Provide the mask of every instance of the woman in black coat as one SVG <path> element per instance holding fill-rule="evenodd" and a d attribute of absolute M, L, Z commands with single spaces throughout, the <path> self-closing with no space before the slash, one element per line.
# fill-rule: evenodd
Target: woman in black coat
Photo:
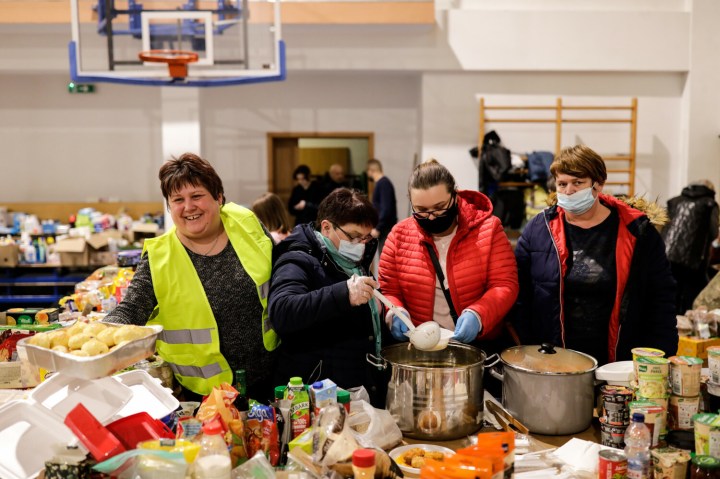
<path fill-rule="evenodd" d="M 365 385 L 374 406 L 383 407 L 387 383 L 383 374 L 366 361 L 366 353 L 378 354 L 381 346 L 383 322 L 380 309 L 371 293 L 377 284 L 368 271 L 376 250 L 377 243 L 369 233 L 378 223 L 377 212 L 364 194 L 342 187 L 334 191 L 320 203 L 315 228 L 310 224 L 298 225 L 292 234 L 276 247 L 269 299 L 269 315 L 274 329 L 281 338 L 274 381 L 279 385 L 287 382 L 291 376 L 300 376 L 308 383 L 327 377 L 345 389 Z"/>

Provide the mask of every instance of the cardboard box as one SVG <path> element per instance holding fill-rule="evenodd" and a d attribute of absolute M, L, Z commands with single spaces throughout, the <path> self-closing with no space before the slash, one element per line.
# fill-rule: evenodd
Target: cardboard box
<path fill-rule="evenodd" d="M 85 238 L 65 238 L 57 242 L 54 250 L 60 254 L 60 263 L 64 266 L 85 266 L 89 265 L 89 253 Z"/>
<path fill-rule="evenodd" d="M 115 265 L 117 262 L 117 253 L 113 252 L 105 251 L 91 251 L 89 257 L 89 264 L 92 266 L 102 266 Z"/>
<path fill-rule="evenodd" d="M 120 231 L 114 230 L 108 230 L 98 233 L 91 234 L 87 240 L 87 242 L 94 250 L 105 251 L 107 248 L 111 239 L 116 240 L 122 239 L 123 235 Z"/>
<path fill-rule="evenodd" d="M 680 336 L 679 341 L 677 355 L 682 356 L 694 356 L 703 359 L 704 365 L 707 366 L 707 348 L 713 346 L 720 345 L 720 338 L 716 337 L 704 339 L 688 336 Z M 672 356 L 668 352 L 666 356 Z"/>
<path fill-rule="evenodd" d="M 133 223 L 132 227 L 127 233 L 128 239 L 131 243 L 150 237 L 154 237 L 158 235 L 159 231 L 159 226 L 155 223 Z"/>
<path fill-rule="evenodd" d="M 18 245 L 14 244 L 8 245 L 0 245 L 0 267 L 13 267 L 17 266 L 19 257 L 19 249 Z"/>
<path fill-rule="evenodd" d="M 24 360 L 19 360 L 8 362 L 0 362 L 0 389 L 21 389 L 35 387 L 40 383 L 40 373 L 39 369 L 28 362 Z"/>
<path fill-rule="evenodd" d="M 46 324 L 52 322 L 57 322 L 59 318 L 59 309 L 55 308 L 14 308 L 6 311 L 5 314 L 5 324 L 12 326 L 17 325 Z"/>

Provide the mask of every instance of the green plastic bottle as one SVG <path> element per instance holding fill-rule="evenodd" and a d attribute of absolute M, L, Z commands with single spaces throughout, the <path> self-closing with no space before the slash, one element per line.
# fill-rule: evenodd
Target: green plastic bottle
<path fill-rule="evenodd" d="M 311 420 L 310 416 L 309 397 L 304 385 L 301 377 L 292 377 L 284 394 L 285 399 L 291 400 L 290 419 L 293 439 L 302 434 L 310 425 Z"/>

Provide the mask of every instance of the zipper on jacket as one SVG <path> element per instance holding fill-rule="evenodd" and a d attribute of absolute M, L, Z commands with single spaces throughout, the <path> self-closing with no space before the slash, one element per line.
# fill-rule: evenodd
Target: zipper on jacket
<path fill-rule="evenodd" d="M 564 283 L 562 275 L 562 265 L 559 251 L 545 212 L 543 212 L 543 218 L 545 222 L 552 243 L 555 249 L 557 260 L 558 258 L 559 276 L 559 297 L 560 313 L 561 333 L 562 347 L 565 348 L 565 341 L 564 318 L 564 308 L 563 295 Z"/>

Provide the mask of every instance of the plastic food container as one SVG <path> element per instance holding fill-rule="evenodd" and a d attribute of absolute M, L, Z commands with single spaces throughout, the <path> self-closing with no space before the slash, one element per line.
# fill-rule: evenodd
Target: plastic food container
<path fill-rule="evenodd" d="M 700 395 L 700 379 L 703 360 L 696 357 L 686 356 L 673 356 L 669 358 L 670 362 L 670 378 L 673 394 L 680 396 L 694 397 Z"/>
<path fill-rule="evenodd" d="M 28 343 L 28 338 L 19 341 L 17 345 L 18 353 L 21 359 L 25 359 L 37 366 L 52 371 L 61 372 L 70 376 L 86 379 L 95 379 L 108 376 L 154 354 L 156 340 L 163 327 L 158 325 L 145 326 L 152 329 L 153 333 L 146 337 L 134 340 L 112 351 L 101 355 L 89 357 L 81 357 L 36 346 Z M 110 327 L 120 327 L 121 325 L 106 323 Z"/>
<path fill-rule="evenodd" d="M 631 382 L 634 377 L 634 370 L 633 361 L 620 361 L 618 362 L 608 363 L 596 369 L 595 374 L 597 380 L 605 381 L 608 385 L 612 385 L 629 387 Z"/>
<path fill-rule="evenodd" d="M 26 401 L 12 401 L 0 406 L 0 472 L 0 476 L 4 479 L 27 479 L 36 477 L 45 466 L 45 461 L 50 460 L 54 454 L 53 444 L 78 444 L 77 439 L 70 430 L 53 414 Z M 79 446 L 83 452 L 88 453 L 85 448 Z"/>

